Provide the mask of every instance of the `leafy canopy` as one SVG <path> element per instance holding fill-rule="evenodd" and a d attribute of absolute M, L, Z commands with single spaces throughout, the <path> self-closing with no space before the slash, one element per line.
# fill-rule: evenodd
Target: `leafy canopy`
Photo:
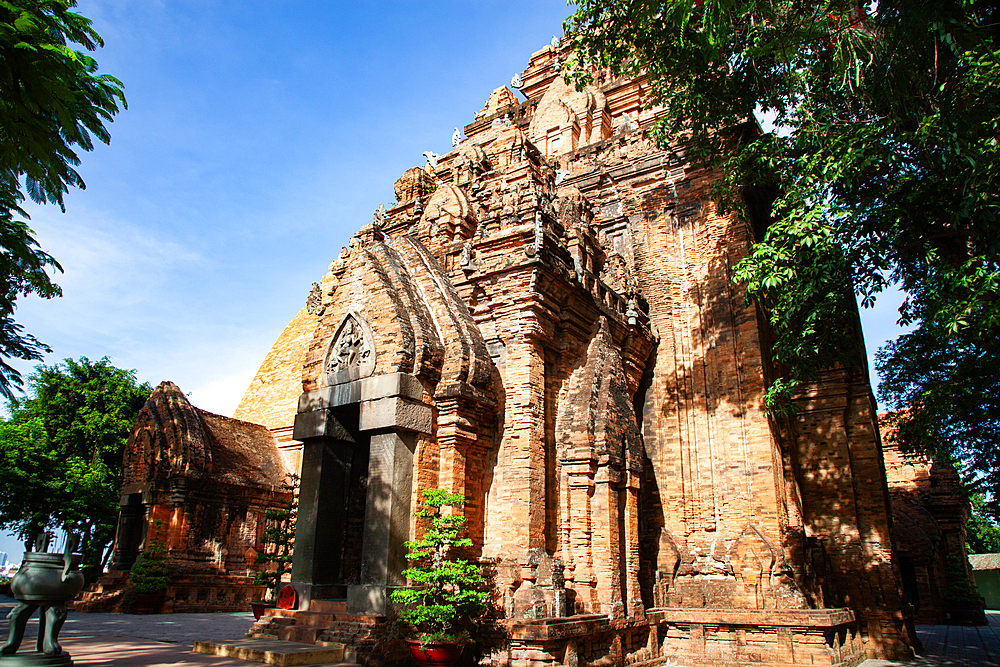
<path fill-rule="evenodd" d="M 399 614 L 401 619 L 416 629 L 422 641 L 459 641 L 467 638 L 467 630 L 461 626 L 483 615 L 486 610 L 487 593 L 482 590 L 485 581 L 478 564 L 457 557 L 452 550 L 471 547 L 471 539 L 460 537 L 468 520 L 461 514 L 444 514 L 441 508 L 462 506 L 465 502 L 464 496 L 440 488 L 422 491 L 423 507 L 413 513 L 415 517 L 431 520 L 420 540 L 405 542 L 409 551 L 406 557 L 413 565 L 401 573 L 417 587 L 397 590 L 391 593 L 391 601 L 408 607 Z"/>
<path fill-rule="evenodd" d="M 4 360 L 14 358 L 37 361 L 49 349 L 12 319 L 17 297 L 34 293 L 46 299 L 61 295 L 61 289 L 50 280 L 46 267 L 62 271 L 55 259 L 40 249 L 26 221 L 29 215 L 20 207 L 26 195 L 36 202 L 63 205 L 64 195 L 71 186 L 85 188 L 84 181 L 74 167 L 80 163 L 76 150 L 91 151 L 95 139 L 108 144 L 111 137 L 105 126 L 126 103 L 122 83 L 111 75 L 97 75 L 98 63 L 88 54 L 70 47 L 75 44 L 91 51 L 104 43 L 88 19 L 69 10 L 76 6 L 76 0 L 0 0 L 0 396 L 12 398 L 12 387 L 21 387 L 21 374 Z"/>
<path fill-rule="evenodd" d="M 654 135 L 660 143 L 682 141 L 693 156 L 725 173 L 714 193 L 724 208 L 734 207 L 749 221 L 744 193 L 756 191 L 772 201 L 767 222 L 754 228 L 755 243 L 733 276 L 764 309 L 772 330 L 774 377 L 765 397 L 767 411 L 780 416 L 794 411 L 793 396 L 819 370 L 837 364 L 856 365 L 859 354 L 855 298 L 868 307 L 889 284 L 898 283 L 906 294 L 899 321 L 914 328 L 879 353 L 880 395 L 892 408 L 908 410 L 898 430 L 903 447 L 970 459 L 994 498 L 1000 497 L 1000 362 L 997 358 L 1000 335 L 1000 42 L 1000 9 L 982 0 L 892 0 L 885 2 L 770 0 L 581 0 L 565 26 L 577 52 L 567 71 L 585 84 L 600 67 L 622 75 L 648 77 L 649 105 L 663 105 Z M 749 120 L 755 111 L 773 113 L 782 132 L 760 132 Z"/>
<path fill-rule="evenodd" d="M 0 527 L 14 531 L 29 544 L 42 531 L 52 527 L 61 527 L 81 533 L 85 575 L 91 576 L 101 571 L 109 555 L 116 528 L 121 484 L 123 451 L 135 419 L 152 389 L 147 383 L 138 384 L 133 371 L 115 368 L 106 357 L 96 362 L 82 358 L 48 366 L 38 366 L 28 379 L 29 396 L 10 401 L 10 418 L 0 421 Z"/>
<path fill-rule="evenodd" d="M 981 494 L 973 494 L 970 499 L 971 510 L 967 526 L 967 549 L 969 554 L 1000 553 L 1000 527 L 994 518 L 990 516 L 985 497 Z"/>

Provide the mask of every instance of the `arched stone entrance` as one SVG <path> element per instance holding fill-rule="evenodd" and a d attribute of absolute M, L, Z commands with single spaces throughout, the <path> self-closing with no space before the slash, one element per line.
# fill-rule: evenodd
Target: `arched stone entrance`
<path fill-rule="evenodd" d="M 300 609 L 307 609 L 311 599 L 346 598 L 348 614 L 385 615 L 388 588 L 406 583 L 399 573 L 406 567 L 404 544 L 409 532 L 414 450 L 417 433 L 431 433 L 431 408 L 421 402 L 422 386 L 414 376 L 402 372 L 352 380 L 301 394 L 293 436 L 304 443 L 292 579 L 299 596 Z"/>

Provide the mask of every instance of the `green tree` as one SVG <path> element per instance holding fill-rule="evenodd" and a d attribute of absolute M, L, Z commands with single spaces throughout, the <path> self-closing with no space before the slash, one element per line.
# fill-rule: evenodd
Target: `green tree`
<path fill-rule="evenodd" d="M 971 510 L 967 525 L 967 545 L 968 553 L 980 554 L 985 553 L 1000 553 L 1000 526 L 990 512 L 983 494 L 973 494 L 970 499 Z"/>
<path fill-rule="evenodd" d="M 53 202 L 64 208 L 63 199 L 70 186 L 86 187 L 75 167 L 80 161 L 75 149 L 90 151 L 94 148 L 93 137 L 107 144 L 111 137 L 104 124 L 126 105 L 122 83 L 111 75 L 97 75 L 98 63 L 86 53 L 70 48 L 73 43 L 91 51 L 104 43 L 88 19 L 69 10 L 76 6 L 76 0 L 0 0 L 0 396 L 12 398 L 12 389 L 23 385 L 19 372 L 4 360 L 15 358 L 38 361 L 48 348 L 13 320 L 17 297 L 34 293 L 46 299 L 61 295 L 61 289 L 50 280 L 46 267 L 62 271 L 55 259 L 40 249 L 26 221 L 29 216 L 20 206 L 27 194 L 35 203 Z"/>
<path fill-rule="evenodd" d="M 95 362 L 82 358 L 50 366 L 38 366 L 28 379 L 29 396 L 10 401 L 10 419 L 0 422 L 0 527 L 14 531 L 29 544 L 42 531 L 52 527 L 71 529 L 81 533 L 84 572 L 91 578 L 103 570 L 114 538 L 119 508 L 123 451 L 136 416 L 151 391 L 151 386 L 136 382 L 134 371 L 115 368 L 106 357 Z"/>
<path fill-rule="evenodd" d="M 902 447 L 969 460 L 995 498 L 1000 490 L 1000 365 L 997 358 L 1000 335 L 1000 68 L 1000 9 L 982 0 L 891 0 L 887 2 L 768 0 L 581 0 L 565 26 L 578 56 L 565 67 L 585 84 L 599 67 L 617 74 L 649 77 L 649 103 L 664 106 L 654 137 L 661 143 L 682 142 L 693 157 L 725 172 L 714 193 L 724 208 L 734 207 L 749 221 L 742 195 L 749 186 L 772 201 L 769 219 L 755 229 L 755 243 L 734 274 L 767 315 L 772 329 L 775 375 L 764 400 L 771 414 L 787 414 L 798 389 L 820 369 L 859 359 L 855 298 L 868 307 L 889 284 L 899 283 L 906 294 L 899 321 L 915 328 L 879 352 L 878 369 L 885 379 L 879 394 L 892 408 L 908 410 L 898 431 Z M 755 112 L 773 113 L 780 131 L 760 132 L 749 120 Z"/>
<path fill-rule="evenodd" d="M 443 507 L 460 507 L 465 504 L 465 496 L 443 489 L 429 489 L 422 492 L 422 508 L 414 512 L 414 517 L 430 519 L 421 539 L 405 542 L 408 550 L 406 557 L 412 565 L 401 573 L 417 587 L 398 589 L 391 593 L 391 601 L 404 607 L 398 616 L 417 632 L 422 643 L 433 642 L 465 641 L 468 637 L 468 628 L 486 612 L 488 595 L 482 588 L 485 580 L 478 564 L 456 557 L 454 550 L 466 548 L 472 545 L 470 538 L 460 537 L 466 526 L 466 517 L 459 513 L 444 514 Z"/>

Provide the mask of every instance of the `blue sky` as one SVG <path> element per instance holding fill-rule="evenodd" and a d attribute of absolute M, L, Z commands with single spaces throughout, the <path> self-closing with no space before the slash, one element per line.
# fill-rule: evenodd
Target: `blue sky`
<path fill-rule="evenodd" d="M 107 44 L 95 54 L 102 70 L 124 81 L 129 107 L 111 124 L 112 144 L 83 155 L 80 170 L 88 189 L 67 194 L 65 215 L 54 206 L 28 207 L 40 246 L 58 259 L 66 272 L 56 278 L 65 295 L 58 300 L 23 299 L 15 318 L 53 349 L 46 364 L 70 357 L 110 358 L 116 366 L 135 369 L 141 381 L 173 380 L 203 409 L 230 415 L 269 348 L 354 231 L 371 220 L 377 205 L 393 200 L 392 184 L 404 170 L 424 163 L 422 151 L 448 152 L 453 128 L 470 123 L 491 92 L 527 66 L 529 56 L 561 31 L 561 21 L 572 11 L 563 0 L 473 0 L 449 2 L 362 2 L 166 0 L 79 0 L 78 11 L 91 19 Z M 870 351 L 895 332 L 895 306 L 888 299 L 863 314 Z M 0 536 L 0 550 L 19 554 L 19 545 Z"/>

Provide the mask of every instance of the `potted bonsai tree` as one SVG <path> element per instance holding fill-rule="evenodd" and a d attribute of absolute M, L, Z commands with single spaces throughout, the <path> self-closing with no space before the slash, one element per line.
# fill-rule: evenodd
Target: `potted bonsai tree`
<path fill-rule="evenodd" d="M 129 574 L 130 585 L 135 596 L 133 607 L 134 613 L 155 613 L 162 607 L 168 582 L 168 574 L 166 548 L 163 533 L 163 521 L 154 519 L 151 523 L 152 531 L 148 538 L 146 548 L 140 553 Z"/>
<path fill-rule="evenodd" d="M 445 514 L 441 510 L 446 507 L 461 507 L 465 501 L 464 496 L 439 489 L 422 491 L 423 505 L 413 515 L 430 520 L 421 539 L 406 543 L 411 566 L 402 573 L 415 586 L 391 592 L 391 600 L 405 608 L 398 615 L 415 632 L 415 638 L 408 640 L 413 656 L 421 667 L 436 665 L 452 665 L 457 661 L 469 639 L 468 627 L 486 611 L 487 592 L 479 590 L 484 584 L 484 578 L 478 565 L 458 557 L 456 550 L 471 546 L 471 540 L 460 536 L 465 529 L 466 519 L 461 513 Z"/>
<path fill-rule="evenodd" d="M 255 618 L 259 620 L 265 608 L 274 608 L 282 583 L 283 576 L 291 571 L 292 553 L 296 521 L 298 476 L 291 474 L 281 488 L 290 494 L 286 500 L 282 501 L 279 506 L 265 511 L 265 526 L 260 539 L 264 549 L 256 557 L 256 563 L 268 565 L 266 569 L 257 573 L 253 584 L 266 586 L 265 593 L 265 600 L 250 602 Z"/>

